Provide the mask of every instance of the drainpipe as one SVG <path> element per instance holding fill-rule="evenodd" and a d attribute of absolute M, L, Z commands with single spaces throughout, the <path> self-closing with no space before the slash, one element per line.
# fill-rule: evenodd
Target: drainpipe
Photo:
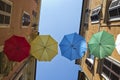
<path fill-rule="evenodd" d="M 100 17 L 98 27 L 98 33 L 100 31 L 101 23 L 101 14 L 100 12 Z M 103 4 L 104 0 L 102 0 L 101 9 L 102 11 L 103 7 Z"/>
<path fill-rule="evenodd" d="M 92 80 L 95 80 L 95 77 L 97 69 L 98 63 L 96 63 L 100 61 L 95 57 L 94 59 L 94 63 L 93 72 Z M 100 12 L 100 17 L 98 27 L 98 33 L 100 31 L 101 23 L 101 14 Z M 103 4 L 104 0 L 102 0 L 101 9 L 102 11 L 103 7 Z"/>

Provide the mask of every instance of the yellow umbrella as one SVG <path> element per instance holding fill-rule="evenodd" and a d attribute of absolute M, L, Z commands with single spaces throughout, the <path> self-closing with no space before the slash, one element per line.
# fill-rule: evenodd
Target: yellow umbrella
<path fill-rule="evenodd" d="M 50 61 L 54 58 L 52 57 L 55 57 L 58 52 L 58 43 L 49 35 L 40 35 L 36 37 L 31 43 L 31 51 L 30 52 L 32 56 L 33 56 L 40 61 Z"/>

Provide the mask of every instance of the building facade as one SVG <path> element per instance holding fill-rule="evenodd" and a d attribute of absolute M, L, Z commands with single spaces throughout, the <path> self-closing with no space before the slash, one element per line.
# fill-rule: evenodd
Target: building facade
<path fill-rule="evenodd" d="M 35 58 L 31 57 L 31 56 L 27 58 L 21 62 L 17 62 L 9 61 L 6 56 L 3 52 L 4 42 L 13 35 L 15 35 L 25 37 L 28 42 L 32 41 L 38 34 L 38 30 L 39 20 L 41 5 L 41 0 L 0 0 L 0 80 L 35 80 L 36 62 Z"/>
<path fill-rule="evenodd" d="M 80 32 L 79 34 L 86 38 L 87 43 L 88 43 L 93 34 L 103 30 L 106 31 L 111 34 L 114 35 L 114 39 L 116 40 L 118 34 L 120 34 L 120 7 L 120 1 L 118 0 L 83 0 L 82 15 L 81 17 Z M 117 51 L 115 48 L 111 56 L 107 57 L 103 59 L 99 59 L 94 57 L 94 55 L 90 55 L 90 53 L 88 49 L 82 59 L 80 59 L 76 60 L 76 63 L 80 65 L 82 69 L 83 70 L 79 71 L 79 76 L 78 80 L 120 80 L 120 55 Z"/>

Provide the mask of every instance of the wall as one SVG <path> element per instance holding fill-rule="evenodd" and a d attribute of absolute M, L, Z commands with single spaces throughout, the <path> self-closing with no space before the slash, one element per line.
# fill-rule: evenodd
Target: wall
<path fill-rule="evenodd" d="M 88 18 L 88 26 L 86 27 L 82 24 L 84 24 L 84 19 L 85 13 L 81 15 L 83 15 L 81 19 L 82 19 L 81 22 L 82 20 L 80 34 L 84 36 L 87 42 L 88 44 L 88 42 L 94 33 L 96 33 L 96 32 L 104 30 L 108 32 L 109 33 L 114 35 L 114 39 L 116 40 L 117 35 L 120 34 L 120 21 L 109 21 L 107 17 L 105 17 L 109 15 L 107 13 L 108 9 L 106 9 L 107 6 L 110 2 L 110 0 L 90 0 L 90 4 L 89 8 L 90 10 L 90 14 Z M 85 55 L 81 60 L 82 61 L 80 65 L 81 65 L 82 68 L 84 73 L 85 73 L 86 77 L 87 77 L 91 80 L 101 80 L 103 79 L 101 75 L 97 72 L 98 67 L 98 63 L 99 59 L 97 58 L 95 58 L 93 66 L 94 66 L 93 69 L 93 70 L 88 68 L 88 66 L 85 62 L 86 58 L 88 57 L 89 51 L 87 51 Z M 92 24 L 91 21 L 90 17 L 91 15 L 92 9 L 96 8 L 98 6 L 102 5 L 100 6 L 102 6 L 102 10 L 100 16 L 101 16 L 100 21 L 99 23 Z M 120 62 L 120 56 L 116 50 L 115 48 L 111 56 L 111 57 L 115 59 L 115 60 Z M 83 9 L 84 9 L 83 12 L 86 8 L 86 7 L 84 4 Z"/>
<path fill-rule="evenodd" d="M 39 20 L 41 4 L 41 0 L 2 0 L 5 1 L 12 3 L 11 21 L 9 27 L 1 27 L 1 24 L 0 27 L 0 52 L 4 51 L 3 50 L 5 40 L 6 40 L 12 36 L 12 35 L 16 35 L 25 37 L 28 42 L 29 42 L 34 39 L 37 34 L 38 30 L 38 25 L 34 26 L 37 28 L 35 29 L 32 27 L 33 23 L 39 24 Z M 8 74 L 9 75 L 0 74 L 0 80 L 17 80 L 21 75 L 22 74 L 24 74 L 25 80 L 34 80 L 35 78 L 36 62 L 35 58 L 31 57 L 26 58 L 26 59 L 21 62 L 17 62 L 9 61 L 5 55 L 4 55 L 5 57 L 3 58 L 5 63 L 7 61 L 6 65 L 7 65 L 12 68 L 11 69 Z M 24 11 L 28 13 L 30 16 L 30 22 L 29 26 L 22 26 L 22 16 Z M 33 10 L 37 12 L 36 18 L 34 20 L 34 17 L 32 13 Z M 11 62 L 11 66 L 7 64 L 7 63 Z M 13 79 L 13 78 L 16 74 L 16 77 Z M 26 68 L 30 68 L 29 70 Z M 38 1 L 38 3 L 35 2 Z M 21 68 L 22 66 L 22 70 Z M 20 69 L 20 73 L 19 71 Z"/>

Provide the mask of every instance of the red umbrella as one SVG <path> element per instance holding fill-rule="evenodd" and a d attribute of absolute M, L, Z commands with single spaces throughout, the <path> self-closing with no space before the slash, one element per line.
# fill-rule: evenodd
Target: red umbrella
<path fill-rule="evenodd" d="M 5 41 L 4 48 L 4 50 L 3 50 L 6 55 L 7 56 L 9 60 L 14 61 L 20 62 L 21 61 L 27 57 L 29 56 L 30 50 L 30 45 L 29 44 L 24 37 L 17 36 L 13 35 L 13 36 L 9 38 L 9 39 Z"/>

